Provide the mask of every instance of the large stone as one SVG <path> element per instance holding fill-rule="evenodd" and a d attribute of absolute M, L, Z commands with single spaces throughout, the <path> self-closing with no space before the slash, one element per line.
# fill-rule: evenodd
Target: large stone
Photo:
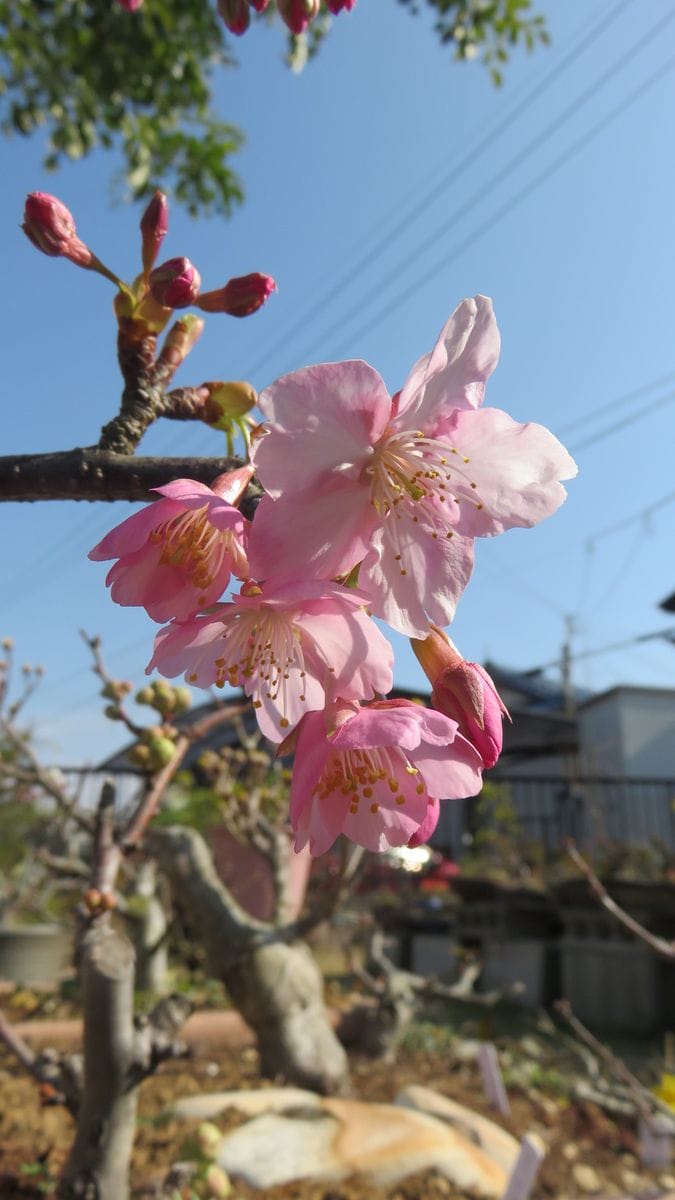
<path fill-rule="evenodd" d="M 487 1156 L 502 1167 L 507 1174 L 511 1172 L 519 1153 L 519 1142 L 497 1124 L 438 1092 L 420 1085 L 409 1085 L 396 1096 L 395 1104 L 427 1114 L 447 1123 L 482 1149 Z"/>
<path fill-rule="evenodd" d="M 347 1100 L 319 1100 L 314 1112 L 261 1115 L 224 1137 L 217 1159 L 229 1175 L 242 1178 L 252 1186 L 262 1189 L 303 1178 L 336 1181 L 357 1173 L 384 1187 L 419 1171 L 434 1168 L 457 1186 L 496 1198 L 504 1191 L 508 1173 L 469 1137 L 426 1114 L 400 1107 Z"/>

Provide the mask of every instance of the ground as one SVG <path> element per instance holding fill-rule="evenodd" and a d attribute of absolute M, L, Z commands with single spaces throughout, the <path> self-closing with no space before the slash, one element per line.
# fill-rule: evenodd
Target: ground
<path fill-rule="evenodd" d="M 513 1116 L 507 1121 L 495 1116 L 485 1101 L 476 1064 L 457 1057 L 447 1031 L 431 1024 L 416 1028 L 393 1066 L 355 1057 L 352 1062 L 354 1096 L 375 1101 L 391 1101 L 404 1085 L 420 1082 L 504 1124 L 518 1139 L 528 1132 L 539 1132 L 549 1148 L 532 1200 L 583 1195 L 578 1173 L 579 1164 L 588 1164 L 596 1174 L 603 1197 L 674 1190 L 666 1174 L 640 1169 L 634 1125 L 629 1119 L 614 1120 L 591 1103 L 570 1103 L 561 1090 L 559 1075 L 544 1068 L 531 1072 L 528 1084 L 508 1083 Z M 256 1050 L 237 1038 L 214 1037 L 197 1041 L 188 1060 L 166 1064 L 142 1086 L 139 1123 L 133 1166 L 134 1197 L 149 1195 L 148 1185 L 164 1175 L 170 1164 L 185 1157 L 184 1147 L 194 1124 L 165 1117 L 166 1109 L 175 1098 L 201 1092 L 260 1086 Z M 41 1107 L 36 1086 L 4 1050 L 0 1051 L 0 1198 L 48 1196 L 73 1135 L 72 1119 L 59 1107 Z M 458 1200 L 464 1195 L 432 1172 L 383 1190 L 357 1180 L 336 1184 L 296 1183 L 266 1190 L 265 1200 Z M 513 1064 L 526 1060 L 536 1044 L 535 1038 L 498 1039 Z M 231 1200 L 260 1200 L 262 1194 L 237 1182 Z M 230 1128 L 241 1119 L 230 1112 L 215 1122 L 222 1128 Z"/>

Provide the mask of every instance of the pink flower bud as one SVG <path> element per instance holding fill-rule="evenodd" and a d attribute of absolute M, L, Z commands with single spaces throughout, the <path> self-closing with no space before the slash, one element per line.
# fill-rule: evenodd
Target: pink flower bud
<path fill-rule="evenodd" d="M 66 257 L 77 265 L 88 267 L 93 259 L 92 253 L 77 236 L 74 218 L 66 206 L 54 196 L 46 193 L 36 192 L 28 195 L 25 204 L 22 228 L 29 239 L 42 253 L 54 257 Z"/>
<path fill-rule="evenodd" d="M 351 11 L 355 6 L 357 0 L 326 0 L 328 10 L 335 15 L 339 14 L 342 10 Z"/>
<path fill-rule="evenodd" d="M 200 274 L 191 262 L 186 257 L 177 257 L 166 262 L 152 271 L 149 277 L 150 294 L 155 301 L 165 307 L 174 309 L 187 307 L 194 303 L 198 295 L 201 284 Z"/>
<path fill-rule="evenodd" d="M 218 0 L 217 6 L 218 11 L 226 26 L 234 34 L 239 36 L 246 32 L 250 23 L 250 9 L 248 0 Z"/>
<path fill-rule="evenodd" d="M 155 261 L 164 238 L 168 231 L 168 202 L 166 197 L 161 191 L 157 190 L 147 206 L 140 221 L 140 226 L 142 237 L 142 258 L 144 271 L 149 273 Z"/>
<path fill-rule="evenodd" d="M 118 5 L 128 12 L 136 12 L 142 5 L 144 0 L 117 0 Z"/>
<path fill-rule="evenodd" d="M 425 640 L 411 639 L 411 646 L 432 685 L 432 706 L 458 723 L 460 732 L 473 744 L 481 756 L 486 768 L 494 766 L 501 752 L 503 739 L 502 716 L 509 715 L 499 696 L 493 681 L 481 665 L 465 661 L 445 633 L 436 626 L 431 626 L 429 635 Z"/>
<path fill-rule="evenodd" d="M 244 276 L 231 278 L 223 288 L 201 294 L 196 301 L 197 306 L 205 312 L 223 312 L 236 317 L 246 317 L 256 312 L 276 289 L 275 279 L 268 275 L 256 272 Z"/>
<path fill-rule="evenodd" d="M 293 34 L 299 35 L 305 32 L 311 22 L 318 14 L 320 7 L 320 0 L 277 0 L 277 7 L 281 17 Z"/>

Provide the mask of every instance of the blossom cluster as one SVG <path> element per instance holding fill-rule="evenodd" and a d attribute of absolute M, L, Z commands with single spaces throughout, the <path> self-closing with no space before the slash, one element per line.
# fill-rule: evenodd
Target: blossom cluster
<path fill-rule="evenodd" d="M 321 10 L 321 0 L 277 0 L 277 11 L 288 28 L 294 35 L 301 35 L 305 33 L 314 19 L 318 16 Z M 228 29 L 236 35 L 242 35 L 248 29 L 251 19 L 251 8 L 260 13 L 265 11 L 269 5 L 269 0 L 218 0 L 218 11 Z M 326 0 L 326 7 L 334 16 L 343 10 L 351 11 L 357 0 Z"/>
<path fill-rule="evenodd" d="M 491 301 L 479 296 L 462 301 L 448 320 L 432 350 L 416 363 L 400 391 L 391 397 L 380 375 L 364 361 L 321 364 L 286 374 L 261 393 L 258 403 L 265 420 L 254 440 L 249 465 L 217 478 L 210 487 L 183 478 L 158 489 L 161 498 L 114 529 L 89 555 L 95 560 L 116 559 L 107 578 L 115 602 L 141 606 L 162 625 L 148 669 L 204 687 L 240 686 L 252 700 L 262 732 L 284 753 L 295 752 L 290 815 L 297 847 L 323 854 L 341 833 L 372 850 L 423 842 L 435 829 L 442 799 L 473 796 L 480 791 L 483 769 L 493 766 L 501 750 L 504 707 L 490 678 L 480 665 L 465 662 L 444 631 L 472 572 L 475 539 L 534 524 L 554 512 L 566 496 L 561 481 L 576 474 L 575 463 L 554 436 L 539 424 L 521 424 L 500 410 L 483 407 L 485 385 L 499 358 L 499 335 Z M 407 700 L 385 698 L 393 684 L 393 652 L 374 615 L 408 637 L 432 685 L 431 709 Z M 240 512 L 239 503 L 254 472 L 265 491 L 251 521 Z"/>

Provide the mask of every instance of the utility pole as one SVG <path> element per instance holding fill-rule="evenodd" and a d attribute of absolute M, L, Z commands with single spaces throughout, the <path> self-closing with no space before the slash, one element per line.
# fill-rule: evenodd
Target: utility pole
<path fill-rule="evenodd" d="M 571 715 L 575 712 L 576 704 L 572 676 L 572 638 L 575 631 L 574 626 L 574 617 L 568 613 L 565 617 L 565 638 L 562 646 L 560 667 L 561 671 L 564 706 L 565 713 Z"/>

